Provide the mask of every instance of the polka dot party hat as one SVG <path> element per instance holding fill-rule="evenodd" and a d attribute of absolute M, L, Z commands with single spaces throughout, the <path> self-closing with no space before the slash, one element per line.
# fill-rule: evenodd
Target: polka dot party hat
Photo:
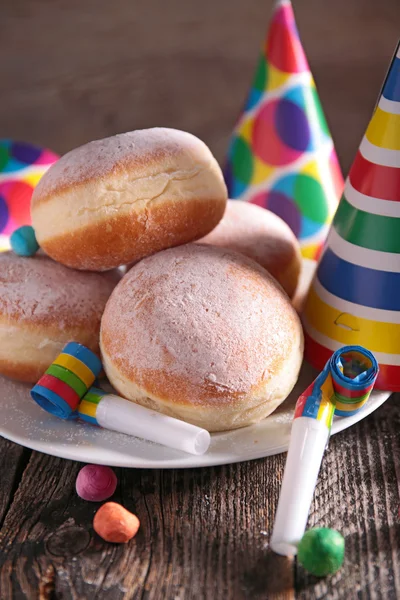
<path fill-rule="evenodd" d="M 335 216 L 305 304 L 303 319 L 305 331 L 305 355 L 308 361 L 320 369 L 334 352 L 343 345 L 363 345 L 373 352 L 379 364 L 379 373 L 375 388 L 400 392 L 400 48 L 399 44 L 387 75 L 379 100 L 351 168 L 338 209 Z"/>
<path fill-rule="evenodd" d="M 0 251 L 10 249 L 9 238 L 13 231 L 23 225 L 31 225 L 30 208 L 30 203 L 33 190 L 46 170 L 59 158 L 55 153 L 37 146 L 27 143 L 13 141 L 6 139 L 0 139 Z"/>
<path fill-rule="evenodd" d="M 308 64 L 297 31 L 292 6 L 289 0 L 281 0 L 276 3 L 265 44 L 262 48 L 257 69 L 246 105 L 235 128 L 228 153 L 225 176 L 230 198 L 245 200 L 269 209 L 287 222 L 299 240 L 304 258 L 316 258 L 324 240 L 343 188 L 343 179 L 332 141 Z"/>

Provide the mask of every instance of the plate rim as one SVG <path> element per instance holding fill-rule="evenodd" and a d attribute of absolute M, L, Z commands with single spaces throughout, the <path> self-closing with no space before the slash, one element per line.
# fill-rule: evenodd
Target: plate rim
<path fill-rule="evenodd" d="M 95 454 L 88 462 L 87 458 L 77 456 L 73 453 L 68 453 L 68 446 L 54 446 L 53 442 L 29 440 L 4 430 L 4 427 L 0 426 L 0 435 L 9 441 L 16 443 L 26 448 L 52 456 L 84 463 L 105 465 L 115 467 L 145 469 L 175 469 L 213 467 L 255 460 L 287 452 L 289 443 L 278 444 L 267 450 L 260 450 L 244 455 L 233 455 L 228 461 L 226 458 L 205 454 L 201 456 L 190 455 L 182 453 L 182 457 L 165 461 L 151 460 L 147 463 L 140 459 L 137 464 L 118 463 L 115 459 L 108 461 L 96 459 Z M 389 398 L 393 392 L 378 390 L 373 391 L 375 397 L 373 402 L 368 401 L 364 408 L 350 417 L 335 417 L 330 435 L 334 435 L 361 421 L 381 407 Z M 211 438 L 221 435 L 226 436 L 238 430 L 231 432 L 211 433 Z"/>

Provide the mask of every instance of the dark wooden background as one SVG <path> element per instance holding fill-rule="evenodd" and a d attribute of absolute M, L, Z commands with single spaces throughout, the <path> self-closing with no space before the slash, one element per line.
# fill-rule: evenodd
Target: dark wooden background
<path fill-rule="evenodd" d="M 80 465 L 27 450 L 0 439 L 0 600 L 135 600 L 140 598 L 153 600 L 332 599 L 393 599 L 400 598 L 399 546 L 400 416 L 397 395 L 364 421 L 332 439 L 324 461 L 311 512 L 310 524 L 337 527 L 346 537 L 346 565 L 336 576 L 320 580 L 306 575 L 296 562 L 280 558 L 267 551 L 285 460 L 284 455 L 231 466 L 185 471 L 117 470 L 119 481 L 116 499 L 138 515 L 142 524 L 138 537 L 126 546 L 107 545 L 94 534 L 90 524 L 97 505 L 81 501 L 75 494 L 74 483 Z M 271 10 L 271 0 L 30 0 L 2 0 L 0 6 L 0 135 L 42 144 L 62 153 L 86 141 L 131 129 L 159 125 L 186 129 L 202 137 L 222 161 L 236 116 L 246 94 Z M 372 110 L 400 30 L 399 0 L 300 0 L 294 3 L 298 24 L 345 172 L 349 167 Z"/>
<path fill-rule="evenodd" d="M 0 0 L 0 82 L 1 90 L 0 137 L 8 136 L 44 144 L 62 153 L 86 141 L 132 129 L 160 125 L 186 129 L 202 137 L 211 147 L 219 160 L 223 159 L 230 133 L 249 86 L 261 42 L 264 38 L 272 6 L 270 0 Z M 400 0 L 293 0 L 301 37 L 313 71 L 344 170 L 348 169 L 369 118 L 400 32 Z"/>

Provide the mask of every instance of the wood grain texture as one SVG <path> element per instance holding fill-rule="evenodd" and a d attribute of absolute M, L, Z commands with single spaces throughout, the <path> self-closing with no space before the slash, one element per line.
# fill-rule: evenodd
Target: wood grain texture
<path fill-rule="evenodd" d="M 398 393 L 375 413 L 354 427 L 333 437 L 324 460 L 310 516 L 309 526 L 331 526 L 342 531 L 346 539 L 346 560 L 344 568 L 334 576 L 320 580 L 306 575 L 296 562 L 276 556 L 267 549 L 284 468 L 285 455 L 223 467 L 193 470 L 116 470 L 119 483 L 114 499 L 136 514 L 142 523 L 139 533 L 128 545 L 108 545 L 94 533 L 91 523 L 99 504 L 86 502 L 77 497 L 73 484 L 81 465 L 33 452 L 23 472 L 19 487 L 10 502 L 0 535 L 0 599 L 86 600 L 99 599 L 124 600 L 142 598 L 154 600 L 219 599 L 235 600 L 352 599 L 393 599 L 400 596 L 400 540 L 399 509 L 400 441 L 399 434 L 400 418 Z M 1 439 L 1 453 L 21 450 Z"/>
<path fill-rule="evenodd" d="M 271 12 L 272 0 L 202 0 L 201 4 L 193 0 L 150 0 L 143 2 L 128 0 L 113 0 L 112 5 L 105 0 L 33 0 L 2 0 L 2 13 L 0 21 L 2 108 L 0 115 L 0 136 L 18 138 L 46 145 L 62 153 L 87 141 L 131 129 L 161 125 L 189 130 L 205 140 L 222 162 L 232 128 L 248 91 Z M 293 1 L 301 35 L 337 147 L 343 170 L 347 172 L 369 119 L 398 36 L 400 9 L 398 0 L 337 0 L 333 2 Z"/>
<path fill-rule="evenodd" d="M 75 495 L 74 484 L 80 465 L 26 450 L 0 439 L 0 600 L 220 600 L 394 599 L 400 596 L 399 482 L 400 478 L 399 393 L 365 421 L 332 438 L 322 469 L 310 517 L 310 524 L 336 527 L 346 535 L 346 564 L 337 575 L 319 581 L 306 575 L 298 563 L 275 556 L 267 550 L 285 462 L 284 455 L 226 467 L 179 471 L 118 470 L 116 499 L 139 516 L 142 525 L 138 536 L 125 546 L 109 545 L 95 535 L 90 524 L 98 505 L 84 502 Z M 160 125 L 190 130 L 206 141 L 222 163 L 229 136 L 249 86 L 272 7 L 272 0 L 181 0 L 134 2 L 130 0 L 56 0 L 2 0 L 0 24 L 0 73 L 1 89 L 0 136 L 40 143 L 62 153 L 89 140 L 132 129 Z M 294 2 L 297 21 L 344 171 L 348 170 L 372 110 L 397 38 L 400 13 L 398 0 L 338 0 L 331 2 Z"/>
<path fill-rule="evenodd" d="M 30 451 L 5 440 L 1 440 L 0 465 L 1 482 L 0 489 L 0 529 L 12 501 L 17 488 L 19 484 L 22 473 L 30 456 Z"/>

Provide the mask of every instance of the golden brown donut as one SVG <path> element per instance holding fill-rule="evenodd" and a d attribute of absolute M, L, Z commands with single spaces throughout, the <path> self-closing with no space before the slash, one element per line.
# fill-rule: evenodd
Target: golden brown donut
<path fill-rule="evenodd" d="M 120 277 L 115 271 L 103 274 L 74 271 L 55 262 L 42 254 L 31 258 L 20 257 L 10 252 L 0 253 L 0 374 L 22 381 L 36 382 L 57 356 L 68 341 L 78 341 L 99 354 L 99 333 L 101 317 L 108 298 Z"/>
<path fill-rule="evenodd" d="M 112 384 L 121 395 L 140 404 L 213 431 L 234 429 L 259 421 L 271 413 L 289 394 L 298 377 L 303 351 L 303 336 L 300 321 L 287 296 L 277 282 L 258 264 L 238 253 L 205 245 L 190 244 L 158 253 L 137 263 L 116 287 L 108 302 L 102 319 L 100 343 L 104 368 Z"/>
<path fill-rule="evenodd" d="M 34 190 L 31 206 L 32 221 L 38 241 L 46 253 L 58 262 L 77 269 L 102 271 L 138 260 L 157 251 L 201 238 L 217 225 L 225 210 L 227 193 L 221 170 L 207 146 L 193 135 L 173 129 L 156 128 L 129 132 L 89 143 L 66 154 L 48 170 Z"/>
<path fill-rule="evenodd" d="M 280 217 L 265 209 L 251 203 L 235 200 L 228 200 L 227 207 L 223 218 L 216 228 L 199 242 L 235 250 L 255 260 L 275 277 L 292 299 L 297 286 L 301 267 L 301 256 L 299 244 L 295 236 L 289 227 Z"/>

